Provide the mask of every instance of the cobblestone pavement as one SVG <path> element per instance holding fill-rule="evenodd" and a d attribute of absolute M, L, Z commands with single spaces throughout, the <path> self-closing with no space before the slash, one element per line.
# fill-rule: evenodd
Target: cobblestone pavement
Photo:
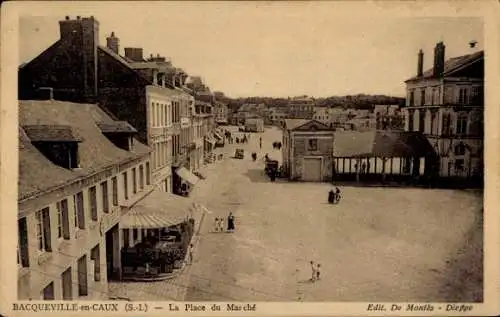
<path fill-rule="evenodd" d="M 270 182 L 263 173 L 264 163 L 251 161 L 250 154 L 255 149 L 261 158 L 266 152 L 280 160 L 279 152 L 272 149 L 271 143 L 282 136 L 276 128 L 262 134 L 252 134 L 249 145 L 226 145 L 224 160 L 208 166 L 204 172 L 207 178 L 196 187 L 192 195 L 210 210 L 202 225 L 199 243 L 196 248 L 193 263 L 175 280 L 148 284 L 144 286 L 127 286 L 127 289 L 138 288 L 157 297 L 151 298 L 137 293 L 138 299 L 174 299 L 191 301 L 417 301 L 474 300 L 482 286 L 478 278 L 470 278 L 465 286 L 455 277 L 460 267 L 475 267 L 477 277 L 481 239 L 471 239 L 471 234 L 480 231 L 476 225 L 483 198 L 474 192 L 401 188 L 377 188 L 343 187 L 343 199 L 339 205 L 326 204 L 328 184 L 306 183 Z M 231 210 L 236 217 L 236 233 L 213 233 L 212 229 L 214 217 L 226 217 Z M 313 283 L 309 281 L 311 273 L 309 264 L 311 260 L 321 263 L 321 280 Z M 230 158 L 237 147 L 248 149 L 244 161 Z M 464 256 L 464 248 L 477 250 L 472 256 Z M 263 149 L 258 149 L 258 139 L 262 135 Z"/>

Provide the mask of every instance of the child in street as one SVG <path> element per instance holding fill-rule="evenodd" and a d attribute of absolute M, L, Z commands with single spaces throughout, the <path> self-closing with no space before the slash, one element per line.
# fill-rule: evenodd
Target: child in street
<path fill-rule="evenodd" d="M 311 268 L 312 272 L 311 281 L 314 282 L 316 278 L 316 270 L 314 264 L 314 262 L 312 261 L 310 261 Z"/>
<path fill-rule="evenodd" d="M 220 221 L 220 225 L 219 229 L 220 227 L 220 232 L 224 232 L 225 231 L 224 222 L 224 218 L 221 217 L 219 220 Z"/>
<path fill-rule="evenodd" d="M 317 264 L 316 275 L 316 279 L 319 280 L 320 280 L 320 264 Z"/>

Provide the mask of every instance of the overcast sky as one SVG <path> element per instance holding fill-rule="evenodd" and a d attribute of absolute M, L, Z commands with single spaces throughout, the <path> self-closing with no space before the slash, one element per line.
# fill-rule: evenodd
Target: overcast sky
<path fill-rule="evenodd" d="M 98 8 L 98 2 L 80 3 L 79 7 L 59 5 L 52 7 L 51 11 L 30 17 L 24 16 L 20 18 L 20 62 L 26 62 L 35 57 L 59 38 L 59 21 L 67 15 L 74 19 L 78 15 L 83 17 L 92 15 L 100 22 L 100 44 L 105 46 L 107 37 L 113 30 L 120 40 L 120 55 L 125 47 L 143 47 L 146 56 L 158 53 L 170 58 L 175 66 L 182 68 L 189 74 L 201 76 L 211 89 L 222 91 L 231 97 L 248 96 L 280 96 L 284 97 L 305 94 L 317 97 L 363 93 L 404 96 L 405 87 L 403 81 L 416 73 L 418 49 L 424 49 L 425 68 L 431 67 L 434 47 L 439 40 L 446 44 L 446 58 L 467 54 L 472 51 L 468 44 L 471 39 L 479 42 L 475 50 L 483 48 L 483 19 L 449 17 L 445 18 L 388 17 L 375 14 L 361 17 L 350 14 L 335 14 L 325 6 L 299 2 L 287 3 L 240 3 L 220 2 L 215 4 L 206 2 L 188 3 L 144 2 L 133 5 L 116 4 Z"/>

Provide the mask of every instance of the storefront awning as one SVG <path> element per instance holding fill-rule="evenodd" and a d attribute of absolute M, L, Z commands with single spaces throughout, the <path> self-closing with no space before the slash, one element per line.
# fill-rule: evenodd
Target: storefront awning
<path fill-rule="evenodd" d="M 120 222 L 120 228 L 125 229 L 149 229 L 164 228 L 179 224 L 192 217 L 194 212 L 202 211 L 201 206 L 190 199 L 161 191 L 160 189 L 157 189 L 135 205 L 131 210 L 121 217 Z"/>
<path fill-rule="evenodd" d="M 190 171 L 187 169 L 183 167 L 181 167 L 176 170 L 176 174 L 184 180 L 188 182 L 193 185 L 196 185 L 197 183 L 200 179 Z"/>

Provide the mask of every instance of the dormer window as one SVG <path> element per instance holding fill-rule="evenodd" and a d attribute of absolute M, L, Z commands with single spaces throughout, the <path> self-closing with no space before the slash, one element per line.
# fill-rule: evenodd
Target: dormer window
<path fill-rule="evenodd" d="M 82 140 L 78 137 L 76 135 L 70 126 L 58 125 L 27 125 L 22 127 L 34 146 L 48 159 L 53 163 L 59 166 L 69 169 L 79 168 L 78 145 Z"/>
<path fill-rule="evenodd" d="M 115 121 L 111 123 L 98 123 L 99 128 L 100 128 L 102 133 L 116 146 L 124 150 L 130 151 L 133 147 L 133 135 L 138 131 L 127 122 L 125 121 Z"/>

